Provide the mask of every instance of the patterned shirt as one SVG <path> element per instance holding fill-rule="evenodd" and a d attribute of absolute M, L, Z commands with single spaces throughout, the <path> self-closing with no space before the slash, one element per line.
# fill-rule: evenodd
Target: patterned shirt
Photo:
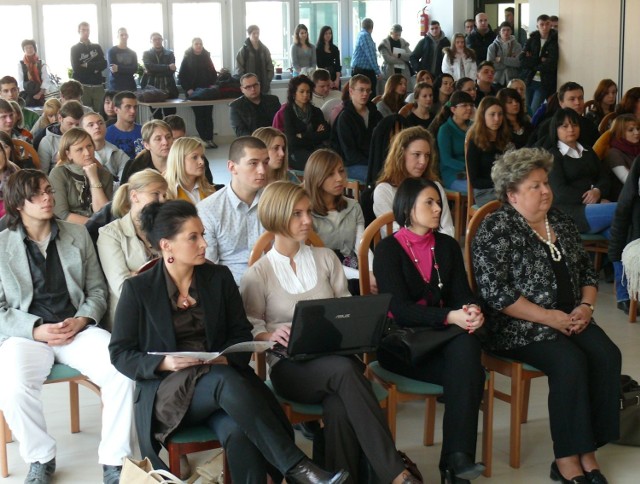
<path fill-rule="evenodd" d="M 352 68 L 366 69 L 375 71 L 376 75 L 381 75 L 381 72 L 377 62 L 376 47 L 370 33 L 366 29 L 362 29 L 358 35 L 351 62 Z"/>

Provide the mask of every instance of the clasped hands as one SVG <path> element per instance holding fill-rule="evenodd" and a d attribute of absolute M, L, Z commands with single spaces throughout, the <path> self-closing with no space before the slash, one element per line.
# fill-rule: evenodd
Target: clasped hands
<path fill-rule="evenodd" d="M 588 325 L 591 319 L 591 310 L 585 305 L 579 305 L 568 314 L 563 311 L 557 310 L 549 310 L 550 316 L 548 325 L 564 334 L 568 336 L 581 333 Z"/>
<path fill-rule="evenodd" d="M 90 320 L 85 317 L 74 317 L 72 318 L 67 318 L 61 322 L 55 323 L 48 323 L 42 324 L 34 328 L 32 334 L 34 340 L 46 343 L 50 346 L 62 346 L 71 343 L 74 339 L 77 333 L 84 329 Z"/>
<path fill-rule="evenodd" d="M 472 333 L 480 328 L 484 323 L 484 316 L 480 307 L 475 304 L 464 305 L 461 309 L 449 312 L 447 316 L 447 322 L 450 324 L 455 324 L 470 333 Z"/>

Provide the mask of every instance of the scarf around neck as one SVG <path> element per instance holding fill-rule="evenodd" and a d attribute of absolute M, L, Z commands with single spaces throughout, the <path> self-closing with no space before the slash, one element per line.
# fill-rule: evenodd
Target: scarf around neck
<path fill-rule="evenodd" d="M 38 64 L 39 58 L 37 53 L 32 56 L 24 55 L 23 61 L 27 67 L 28 75 L 28 79 L 36 82 L 41 85 L 42 81 L 38 69 Z"/>

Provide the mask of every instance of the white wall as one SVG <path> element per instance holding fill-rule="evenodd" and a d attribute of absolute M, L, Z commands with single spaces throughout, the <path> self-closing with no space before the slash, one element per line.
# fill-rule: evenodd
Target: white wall
<path fill-rule="evenodd" d="M 439 21 L 442 29 L 446 36 L 450 39 L 456 32 L 464 32 L 464 27 L 463 23 L 466 18 L 473 17 L 473 0 L 432 0 L 430 6 L 430 18 Z"/>
<path fill-rule="evenodd" d="M 560 31 L 562 28 L 562 19 L 559 15 L 560 5 L 560 0 L 530 0 L 529 3 L 530 14 L 529 23 L 530 32 L 536 31 L 536 20 L 538 16 L 543 14 L 552 15 L 556 15 L 560 17 L 559 26 Z"/>

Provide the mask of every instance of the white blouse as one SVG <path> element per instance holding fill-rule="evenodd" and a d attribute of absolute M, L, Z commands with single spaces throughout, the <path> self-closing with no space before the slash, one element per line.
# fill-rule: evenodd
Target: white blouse
<path fill-rule="evenodd" d="M 292 268 L 289 257 L 281 254 L 274 248 L 267 252 L 267 256 L 272 266 L 279 283 L 285 291 L 291 294 L 300 294 L 308 291 L 315 287 L 317 283 L 317 273 L 315 261 L 311 251 L 310 247 L 301 242 L 300 249 L 293 258 L 296 268 L 296 272 Z"/>

